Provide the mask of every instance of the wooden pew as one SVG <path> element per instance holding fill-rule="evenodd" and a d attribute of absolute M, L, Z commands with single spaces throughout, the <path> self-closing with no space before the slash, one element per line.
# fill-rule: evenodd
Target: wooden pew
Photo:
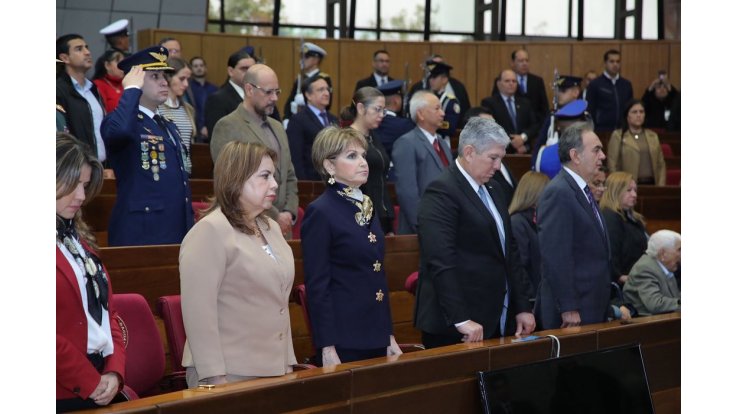
<path fill-rule="evenodd" d="M 220 385 L 209 389 L 197 389 L 175 392 L 123 403 L 89 412 L 94 413 L 114 412 L 123 413 L 175 413 L 308 412 L 357 413 L 391 412 L 412 413 L 441 412 L 481 412 L 477 372 L 517 366 L 549 358 L 551 342 L 548 338 L 522 343 L 512 343 L 510 337 L 469 344 L 461 344 L 407 354 L 397 357 L 386 357 L 297 372 L 278 377 Z M 641 346 L 656 413 L 679 413 L 681 329 L 680 313 L 638 318 L 626 325 L 614 322 L 541 332 L 537 335 L 554 334 L 560 339 L 561 357 L 637 343 Z"/>
<path fill-rule="evenodd" d="M 192 174 L 191 178 L 212 179 L 213 177 L 213 172 L 214 164 L 211 156 L 209 144 L 197 143 L 192 143 L 191 148 Z"/>
<path fill-rule="evenodd" d="M 102 259 L 109 273 L 115 293 L 138 293 L 145 297 L 155 315 L 156 300 L 162 296 L 180 294 L 180 286 L 178 264 L 179 245 L 159 245 L 155 246 L 120 247 L 107 247 L 101 249 Z M 420 333 L 413 327 L 413 296 L 404 290 L 405 279 L 411 273 L 419 269 L 419 249 L 417 237 L 414 235 L 386 237 L 386 252 L 384 264 L 389 286 L 394 332 L 398 341 L 402 343 L 421 343 Z M 312 355 L 312 343 L 301 310 L 296 303 L 290 303 L 292 334 L 296 356 L 300 362 Z M 292 240 L 288 242 L 295 256 L 295 277 L 294 286 L 304 283 L 303 264 L 300 240 Z M 162 334 L 162 340 L 166 341 L 161 321 L 159 321 Z"/>

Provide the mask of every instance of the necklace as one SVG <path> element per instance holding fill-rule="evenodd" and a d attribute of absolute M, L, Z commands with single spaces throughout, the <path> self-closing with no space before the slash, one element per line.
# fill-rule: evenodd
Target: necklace
<path fill-rule="evenodd" d="M 638 140 L 640 136 L 643 132 L 643 130 L 639 132 L 636 132 L 636 133 L 630 129 L 629 130 L 630 134 L 634 137 L 634 139 Z"/>

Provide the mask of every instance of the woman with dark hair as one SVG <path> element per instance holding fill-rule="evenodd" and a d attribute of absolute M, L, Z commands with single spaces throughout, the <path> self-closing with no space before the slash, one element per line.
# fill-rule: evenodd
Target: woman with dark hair
<path fill-rule="evenodd" d="M 317 364 L 326 366 L 383 356 L 397 355 L 402 353 L 393 336 L 388 286 L 384 266 L 384 235 L 371 197 L 360 190 L 369 177 L 369 168 L 366 156 L 368 145 L 363 134 L 351 128 L 327 127 L 319 133 L 312 147 L 312 156 L 314 167 L 328 184 L 323 194 L 308 206 L 301 229 L 306 293 Z"/>
<path fill-rule="evenodd" d="M 122 390 L 125 373 L 125 349 L 121 329 L 116 320 L 109 277 L 98 255 L 93 234 L 81 217 L 81 207 L 93 199 L 101 190 L 103 179 L 103 168 L 88 146 L 66 133 L 57 133 L 56 148 L 56 387 L 57 413 L 101 406 L 128 399 L 118 393 Z"/>
<path fill-rule="evenodd" d="M 123 90 L 122 80 L 124 76 L 123 71 L 119 69 L 117 65 L 125 56 L 119 50 L 110 49 L 98 58 L 95 65 L 95 71 L 92 80 L 101 96 L 104 102 L 106 113 L 114 111 L 122 94 Z"/>
<path fill-rule="evenodd" d="M 637 199 L 637 185 L 630 173 L 624 172 L 616 172 L 609 175 L 606 181 L 606 188 L 600 203 L 601 213 L 606 224 L 611 253 L 611 280 L 623 286 L 627 279 L 629 271 L 646 250 L 648 237 L 643 216 L 634 210 Z"/>
<path fill-rule="evenodd" d="M 211 205 L 182 241 L 179 256 L 182 314 L 187 335 L 182 364 L 186 368 L 187 384 L 191 387 L 283 375 L 291 371 L 296 363 L 290 326 L 289 303 L 295 272 L 293 253 L 282 234 L 279 225 L 266 214 L 276 198 L 278 184 L 274 178 L 276 153 L 262 144 L 231 141 L 224 146 L 215 163 L 213 176 L 214 192 Z"/>
<path fill-rule="evenodd" d="M 349 127 L 361 133 L 368 144 L 366 157 L 370 171 L 367 182 L 361 186 L 361 190 L 372 199 L 383 231 L 385 235 L 394 235 L 393 224 L 394 215 L 393 206 L 387 187 L 387 179 L 390 166 L 390 158 L 381 141 L 374 130 L 380 125 L 386 113 L 384 95 L 378 89 L 371 87 L 364 87 L 357 90 L 352 97 L 351 104 L 341 111 L 341 116 L 353 119 Z"/>
<path fill-rule="evenodd" d="M 169 88 L 169 95 L 166 101 L 158 106 L 159 112 L 174 123 L 178 129 L 184 146 L 183 158 L 185 171 L 190 175 L 192 171 L 191 152 L 191 145 L 193 138 L 196 133 L 195 111 L 191 104 L 184 102 L 183 96 L 186 92 L 189 85 L 189 79 L 192 73 L 190 65 L 182 59 L 175 57 L 170 57 L 167 62 L 170 67 L 175 68 L 173 73 L 164 73 L 164 77 L 167 79 Z"/>
<path fill-rule="evenodd" d="M 608 166 L 610 172 L 624 171 L 630 173 L 637 184 L 644 185 L 653 185 L 664 186 L 666 181 L 666 167 L 658 136 L 654 131 L 644 128 L 645 110 L 640 100 L 632 99 L 625 106 L 622 127 L 614 131 L 611 135 L 606 153 Z"/>
<path fill-rule="evenodd" d="M 513 234 L 518 246 L 522 264 L 526 271 L 533 291 L 530 297 L 536 297 L 536 293 L 541 277 L 541 257 L 536 222 L 536 207 L 541 193 L 550 180 L 548 176 L 542 173 L 530 171 L 525 173 L 519 181 L 509 208 L 510 220 Z"/>

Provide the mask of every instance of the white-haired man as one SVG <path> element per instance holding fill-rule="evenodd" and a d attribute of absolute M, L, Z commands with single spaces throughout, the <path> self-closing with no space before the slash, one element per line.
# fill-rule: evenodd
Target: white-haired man
<path fill-rule="evenodd" d="M 651 315 L 681 310 L 681 294 L 674 273 L 678 269 L 681 257 L 681 235 L 671 230 L 661 230 L 656 232 L 650 237 L 646 252 L 635 264 L 630 271 L 628 280 L 624 286 L 624 297 L 626 302 L 632 303 L 641 316 Z"/>

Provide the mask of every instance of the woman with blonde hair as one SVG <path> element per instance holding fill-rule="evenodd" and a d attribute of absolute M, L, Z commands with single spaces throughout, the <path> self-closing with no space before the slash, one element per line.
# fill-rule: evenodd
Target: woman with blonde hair
<path fill-rule="evenodd" d="M 57 133 L 56 146 L 56 386 L 56 404 L 58 413 L 102 406 L 127 399 L 121 393 L 125 371 L 125 349 L 121 328 L 117 322 L 109 276 L 99 257 L 93 234 L 81 218 L 81 207 L 93 199 L 101 191 L 103 179 L 103 168 L 88 146 L 67 133 Z"/>
<path fill-rule="evenodd" d="M 523 267 L 526 271 L 533 289 L 531 297 L 535 297 L 541 277 L 541 260 L 539 243 L 536 224 L 536 205 L 543 190 L 550 180 L 546 174 L 530 171 L 523 175 L 518 184 L 509 208 L 511 225 L 514 237 L 517 243 Z"/>
<path fill-rule="evenodd" d="M 191 387 L 283 375 L 291 371 L 296 363 L 290 326 L 289 303 L 295 272 L 293 253 L 283 236 L 277 223 L 266 215 L 276 198 L 278 184 L 274 177 L 276 152 L 260 144 L 231 141 L 224 146 L 214 165 L 214 195 L 210 207 L 183 239 L 179 255 L 182 313 L 187 337 L 182 364 L 187 370 L 187 385 Z"/>
<path fill-rule="evenodd" d="M 646 250 L 648 237 L 646 230 L 644 217 L 634 210 L 637 199 L 637 185 L 631 174 L 626 172 L 614 172 L 608 176 L 604 193 L 600 204 L 602 216 L 606 223 L 611 253 L 611 262 L 612 280 L 623 286 L 627 279 L 631 268 Z"/>
<path fill-rule="evenodd" d="M 402 354 L 393 336 L 388 284 L 384 266 L 384 235 L 374 203 L 361 189 L 368 179 L 369 169 L 366 154 L 368 145 L 363 134 L 354 129 L 327 127 L 318 134 L 312 148 L 313 166 L 328 184 L 323 194 L 308 206 L 301 229 L 306 291 L 314 345 L 317 352 L 317 364 L 328 366 L 353 361 Z"/>
<path fill-rule="evenodd" d="M 610 172 L 624 171 L 630 173 L 636 184 L 665 186 L 666 182 L 666 167 L 658 135 L 654 131 L 644 128 L 645 112 L 642 102 L 636 98 L 626 104 L 621 128 L 613 131 L 609 140 L 606 153 L 608 166 Z"/>

